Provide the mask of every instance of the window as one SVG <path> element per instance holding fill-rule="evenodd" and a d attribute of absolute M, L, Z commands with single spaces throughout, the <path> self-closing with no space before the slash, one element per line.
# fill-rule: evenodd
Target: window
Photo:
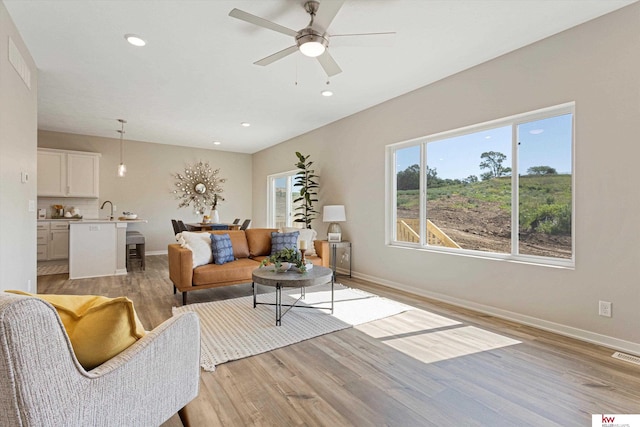
<path fill-rule="evenodd" d="M 464 253 L 481 253 L 488 256 L 533 261 L 557 265 L 573 265 L 573 181 L 572 166 L 574 105 L 569 104 L 390 146 L 387 151 L 392 173 L 389 177 L 391 190 L 389 240 L 393 244 Z"/>
<path fill-rule="evenodd" d="M 297 172 L 295 171 L 268 176 L 268 226 L 274 228 L 279 228 L 297 226 L 294 222 L 294 212 L 297 206 L 294 201 L 299 195 L 299 187 L 294 185 L 294 178 Z"/>

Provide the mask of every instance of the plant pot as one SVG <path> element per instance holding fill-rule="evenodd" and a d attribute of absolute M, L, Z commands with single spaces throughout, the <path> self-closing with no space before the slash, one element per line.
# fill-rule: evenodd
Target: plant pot
<path fill-rule="evenodd" d="M 306 268 L 305 273 L 313 268 L 313 264 L 308 262 L 305 266 Z M 296 270 L 301 273 L 303 273 L 303 272 L 299 267 L 296 267 Z"/>
<path fill-rule="evenodd" d="M 276 271 L 281 272 L 285 272 L 289 270 L 293 264 L 292 264 L 288 262 L 282 262 L 280 266 L 277 269 L 276 267 Z"/>

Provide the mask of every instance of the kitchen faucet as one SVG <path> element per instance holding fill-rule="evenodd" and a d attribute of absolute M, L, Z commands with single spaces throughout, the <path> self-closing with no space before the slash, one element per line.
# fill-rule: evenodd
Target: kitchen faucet
<path fill-rule="evenodd" d="M 113 203 L 110 201 L 108 200 L 104 202 L 100 208 L 100 209 L 104 209 L 104 206 L 108 203 L 109 203 L 111 208 L 109 220 L 113 220 L 114 218 L 114 210 Z"/>

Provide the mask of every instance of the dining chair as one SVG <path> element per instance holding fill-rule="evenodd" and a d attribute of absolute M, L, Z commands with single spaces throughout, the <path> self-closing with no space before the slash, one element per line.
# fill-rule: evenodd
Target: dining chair
<path fill-rule="evenodd" d="M 236 218 L 235 220 L 234 218 L 233 224 L 235 225 L 240 223 L 241 219 L 242 218 Z"/>
<path fill-rule="evenodd" d="M 181 232 L 179 225 L 177 221 L 178 220 L 173 219 L 171 220 L 174 232 L 174 236 L 175 235 Z"/>
<path fill-rule="evenodd" d="M 251 219 L 246 219 L 242 224 L 240 227 L 240 230 L 245 230 L 249 227 L 251 223 Z"/>
<path fill-rule="evenodd" d="M 180 230 L 180 232 L 185 231 L 193 231 L 193 230 L 186 226 L 182 220 L 177 220 L 178 225 Z"/>

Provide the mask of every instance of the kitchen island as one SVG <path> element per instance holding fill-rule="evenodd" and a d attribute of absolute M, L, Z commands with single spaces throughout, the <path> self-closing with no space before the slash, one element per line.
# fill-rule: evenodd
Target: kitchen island
<path fill-rule="evenodd" d="M 74 279 L 118 275 L 126 275 L 126 231 L 129 223 L 144 223 L 148 222 L 142 219 L 130 220 L 83 219 L 76 221 L 71 221 L 69 225 L 69 279 Z"/>

